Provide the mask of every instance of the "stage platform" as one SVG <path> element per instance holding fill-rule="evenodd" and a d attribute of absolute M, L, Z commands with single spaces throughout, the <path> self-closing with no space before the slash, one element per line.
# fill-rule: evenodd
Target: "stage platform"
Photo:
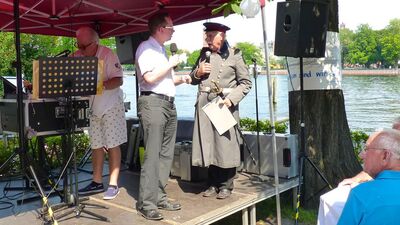
<path fill-rule="evenodd" d="M 89 225 L 112 224 L 121 225 L 144 224 L 183 224 L 187 225 L 202 224 L 211 224 L 237 212 L 242 212 L 242 224 L 247 225 L 247 224 L 256 225 L 256 203 L 275 196 L 275 190 L 272 177 L 263 182 L 246 173 L 239 173 L 238 177 L 235 181 L 235 188 L 230 198 L 223 200 L 218 200 L 215 198 L 205 198 L 200 194 L 207 188 L 205 184 L 200 182 L 196 183 L 183 181 L 175 178 L 170 178 L 167 188 L 168 197 L 173 201 L 179 201 L 182 205 L 182 209 L 174 212 L 166 211 L 161 211 L 164 216 L 164 220 L 154 222 L 146 220 L 136 212 L 135 206 L 138 195 L 139 173 L 134 172 L 127 170 L 123 170 L 120 175 L 120 194 L 113 200 L 106 201 L 102 199 L 102 194 L 92 195 L 89 201 L 91 203 L 100 204 L 108 207 L 108 209 L 101 209 L 86 207 L 89 211 L 94 212 L 109 218 L 111 222 L 104 222 L 94 219 L 90 219 L 89 215 L 82 213 L 80 217 L 76 218 L 73 214 L 58 220 L 58 224 L 63 225 Z M 9 201 L 15 204 L 13 208 L 0 210 L 0 225 L 31 225 L 42 224 L 41 220 L 37 218 L 38 214 L 37 212 L 41 207 L 41 202 L 39 200 L 21 205 L 17 205 L 15 200 L 9 200 L 3 197 L 2 201 Z M 298 178 L 292 179 L 281 179 L 279 188 L 281 193 L 294 188 L 298 185 Z M 83 187 L 90 182 L 91 173 L 79 172 L 79 187 Z M 58 197 L 52 197 L 50 202 L 55 203 L 60 201 Z M 12 181 L 11 186 L 18 185 L 22 181 Z M 7 182 L 0 182 L 0 187 L 2 191 Z M 9 192 L 6 196 L 10 196 L 20 192 Z M 25 198 L 31 196 L 32 192 L 22 196 Z M 105 183 L 107 183 L 108 177 L 107 174 L 104 178 Z M 8 206 L 0 203 L 0 208 Z M 105 165 L 105 175 L 108 172 Z M 86 166 L 90 169 L 90 163 Z"/>

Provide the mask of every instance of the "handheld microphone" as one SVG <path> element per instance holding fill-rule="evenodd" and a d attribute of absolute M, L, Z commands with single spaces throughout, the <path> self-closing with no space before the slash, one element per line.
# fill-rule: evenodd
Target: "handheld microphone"
<path fill-rule="evenodd" d="M 178 49 L 176 43 L 171 43 L 170 46 L 170 51 L 172 55 L 175 55 L 177 53 Z"/>
<path fill-rule="evenodd" d="M 206 51 L 205 55 L 206 53 L 206 57 L 205 61 L 206 63 L 210 63 L 210 59 L 211 53 L 210 51 Z"/>
<path fill-rule="evenodd" d="M 55 55 L 54 57 L 66 57 L 72 52 L 69 50 L 65 50 Z"/>
<path fill-rule="evenodd" d="M 177 53 L 178 49 L 176 43 L 171 43 L 170 46 L 170 51 L 172 56 L 173 56 Z M 175 66 L 173 69 L 175 70 L 178 66 Z"/>
<path fill-rule="evenodd" d="M 210 59 L 211 53 L 210 51 L 206 51 L 205 55 L 206 55 L 205 63 L 210 63 Z M 209 73 L 206 73 L 205 76 L 209 76 Z"/>

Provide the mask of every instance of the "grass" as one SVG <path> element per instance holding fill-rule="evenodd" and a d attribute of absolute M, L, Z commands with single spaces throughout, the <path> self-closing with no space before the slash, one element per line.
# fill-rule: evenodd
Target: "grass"
<path fill-rule="evenodd" d="M 273 197 L 256 204 L 256 217 L 258 225 L 271 224 L 276 224 L 276 199 L 277 198 Z M 281 218 L 289 220 L 294 221 L 295 215 L 295 209 L 292 204 L 292 195 L 290 190 L 286 192 L 281 194 Z M 317 222 L 317 209 L 307 209 L 299 208 L 299 222 L 304 225 L 315 225 Z M 241 212 L 232 215 L 213 224 L 214 225 L 231 225 L 242 224 Z"/>

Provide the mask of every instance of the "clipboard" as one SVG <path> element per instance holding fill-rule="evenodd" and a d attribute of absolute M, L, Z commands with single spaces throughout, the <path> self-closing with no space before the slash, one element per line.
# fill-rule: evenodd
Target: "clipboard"
<path fill-rule="evenodd" d="M 237 122 L 228 108 L 225 104 L 219 104 L 220 101 L 222 101 L 222 98 L 218 96 L 210 102 L 203 106 L 202 109 L 214 126 L 219 134 L 220 135 L 224 134 L 224 133 L 237 124 Z"/>

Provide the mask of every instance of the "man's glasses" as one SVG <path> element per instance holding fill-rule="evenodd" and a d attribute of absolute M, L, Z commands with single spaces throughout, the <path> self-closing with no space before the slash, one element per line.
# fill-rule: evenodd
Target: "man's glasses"
<path fill-rule="evenodd" d="M 365 152 L 372 150 L 387 150 L 389 149 L 381 148 L 370 148 L 366 147 L 362 150 Z"/>
<path fill-rule="evenodd" d="M 163 28 L 170 29 L 173 31 L 174 31 L 174 27 L 172 26 L 163 26 Z"/>
<path fill-rule="evenodd" d="M 86 45 L 79 45 L 78 42 L 75 42 L 75 46 L 79 49 L 83 51 L 93 44 L 94 42 L 95 44 L 94 40 L 93 42 L 91 42 Z"/>

